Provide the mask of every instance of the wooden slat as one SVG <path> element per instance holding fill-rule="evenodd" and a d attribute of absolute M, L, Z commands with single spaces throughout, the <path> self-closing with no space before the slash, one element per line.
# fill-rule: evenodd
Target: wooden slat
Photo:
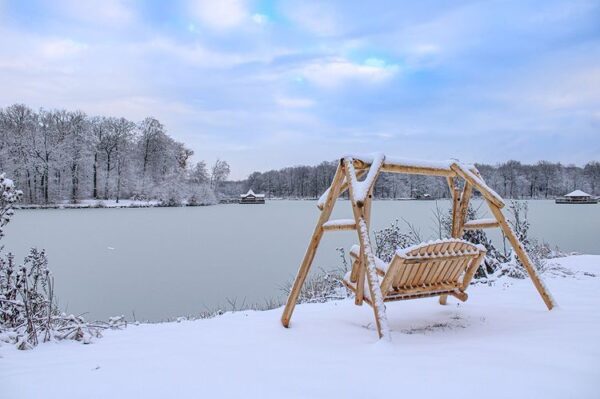
<path fill-rule="evenodd" d="M 427 284 L 431 281 L 431 277 L 433 277 L 438 270 L 439 268 L 443 266 L 441 262 L 437 262 L 433 264 L 433 265 L 427 273 L 427 275 L 425 276 L 423 284 Z M 444 248 L 444 244 L 442 243 L 437 243 L 433 248 L 433 250 L 439 252 Z"/>
<path fill-rule="evenodd" d="M 439 265 L 438 269 L 435 273 L 430 280 L 430 283 L 435 284 L 441 282 L 440 275 L 444 272 L 446 263 L 446 261 L 442 261 Z M 445 252 L 446 251 L 450 248 L 453 243 L 449 242 L 447 242 L 442 245 L 441 250 Z"/>
<path fill-rule="evenodd" d="M 453 268 L 448 276 L 448 280 L 451 281 L 457 281 L 460 274 L 464 272 L 467 268 L 472 258 L 461 258 L 461 259 Z M 478 256 L 474 257 L 477 258 Z"/>
<path fill-rule="evenodd" d="M 397 262 L 396 264 L 392 263 L 388 269 L 388 273 L 392 266 L 396 267 L 397 268 L 396 277 L 393 284 L 393 287 L 396 288 L 400 286 L 400 282 L 405 280 L 406 279 L 406 275 L 409 270 L 407 269 L 407 265 L 404 265 L 404 261 L 401 257 L 395 256 L 393 262 Z"/>
<path fill-rule="evenodd" d="M 381 284 L 381 290 L 384 297 L 384 301 L 389 291 L 390 291 L 400 269 L 404 268 L 402 264 L 403 259 L 399 257 L 395 256 L 392 261 L 388 268 L 387 272 L 384 277 Z"/>
<path fill-rule="evenodd" d="M 476 257 L 480 254 L 477 252 L 469 253 L 457 253 L 446 255 L 432 255 L 430 256 L 426 255 L 422 255 L 419 257 L 414 257 L 404 258 L 404 263 L 409 264 L 416 264 L 429 261 L 436 261 L 451 260 L 457 257 Z"/>
<path fill-rule="evenodd" d="M 404 289 L 400 289 L 395 292 L 392 292 L 391 295 L 402 295 L 406 294 L 408 295 L 418 293 L 422 293 L 430 291 L 443 291 L 454 290 L 458 289 L 458 284 L 454 283 L 440 283 L 430 287 L 413 287 Z"/>
<path fill-rule="evenodd" d="M 477 271 L 484 259 L 486 255 L 486 251 L 482 251 L 481 255 L 477 259 L 472 260 L 468 268 L 465 272 L 462 282 L 461 291 L 464 291 L 469 285 L 473 277 Z"/>
<path fill-rule="evenodd" d="M 418 282 L 419 282 L 422 276 L 428 265 L 432 264 L 430 263 L 432 262 L 420 262 L 417 266 L 417 270 L 413 278 L 411 279 L 410 284 L 412 286 L 419 286 Z"/>

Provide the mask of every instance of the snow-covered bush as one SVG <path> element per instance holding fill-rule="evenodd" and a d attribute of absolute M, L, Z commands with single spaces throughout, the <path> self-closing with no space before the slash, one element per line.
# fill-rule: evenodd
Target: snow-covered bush
<path fill-rule="evenodd" d="M 2 238 L 4 234 L 3 229 L 4 226 L 9 223 L 14 213 L 12 205 L 20 200 L 23 194 L 21 190 L 16 190 L 13 181 L 10 179 L 6 178 L 4 172 L 0 176 L 0 238 Z"/>
<path fill-rule="evenodd" d="M 32 248 L 22 264 L 17 264 L 12 253 L 4 255 L 0 246 L 0 341 L 16 344 L 18 349 L 29 349 L 37 345 L 40 341 L 45 342 L 55 339 L 72 339 L 88 343 L 94 337 L 99 337 L 102 329 L 123 325 L 124 321 L 120 323 L 88 323 L 80 316 L 67 315 L 60 313 L 54 299 L 54 283 L 52 275 L 48 267 L 48 261 L 45 251 Z M 5 226 L 10 220 L 14 213 L 12 207 L 21 197 L 20 191 L 15 189 L 13 183 L 2 174 L 0 178 L 0 227 Z"/>
<path fill-rule="evenodd" d="M 510 216 L 509 222 L 519 241 L 522 243 L 534 266 L 538 271 L 543 272 L 549 271 L 553 267 L 547 261 L 548 258 L 556 257 L 557 251 L 552 250 L 548 244 L 543 242 L 541 243 L 534 238 L 530 237 L 529 232 L 530 224 L 528 220 L 528 202 L 511 200 L 509 204 L 508 209 Z M 502 263 L 500 275 L 506 275 L 516 278 L 525 278 L 528 276 L 526 271 L 521 262 L 513 251 L 509 251 L 507 262 Z"/>
<path fill-rule="evenodd" d="M 375 255 L 385 261 L 390 262 L 398 248 L 404 248 L 418 243 L 421 241 L 420 236 L 414 227 L 406 222 L 408 229 L 407 233 L 401 230 L 398 219 L 388 227 L 374 232 L 375 248 Z"/>
<path fill-rule="evenodd" d="M 179 184 L 164 184 L 155 188 L 153 192 L 153 196 L 159 201 L 158 204 L 159 206 L 168 207 L 174 207 L 182 205 L 185 197 L 184 193 L 179 186 Z"/>
<path fill-rule="evenodd" d="M 159 206 L 170 207 L 189 205 L 193 206 L 202 205 L 212 205 L 218 203 L 213 189 L 204 183 L 195 183 L 191 181 L 186 181 L 180 176 L 174 175 L 170 178 L 166 179 L 164 183 L 157 185 L 152 192 L 152 196 L 159 201 Z"/>
<path fill-rule="evenodd" d="M 349 294 L 342 282 L 342 278 L 348 270 L 348 264 L 343 247 L 337 249 L 342 261 L 342 266 L 332 271 L 321 269 L 308 276 L 302 287 L 297 303 L 320 303 L 347 298 Z M 282 289 L 287 297 L 291 289 L 292 283 L 288 282 Z"/>

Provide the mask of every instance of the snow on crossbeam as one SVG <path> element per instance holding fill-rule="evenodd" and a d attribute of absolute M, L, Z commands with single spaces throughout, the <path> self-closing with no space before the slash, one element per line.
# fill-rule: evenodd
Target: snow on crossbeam
<path fill-rule="evenodd" d="M 450 160 L 434 161 L 414 159 L 388 157 L 386 156 L 381 168 L 381 172 L 404 173 L 408 173 L 429 175 L 450 176 L 456 176 L 456 173 L 451 169 L 451 165 L 458 160 Z M 342 157 L 342 159 L 353 158 L 355 168 L 360 169 L 369 168 L 381 154 L 349 154 Z M 472 169 L 474 166 L 470 164 L 462 164 L 469 169 Z"/>
<path fill-rule="evenodd" d="M 336 220 L 331 220 L 326 222 L 322 225 L 323 229 L 327 231 L 344 230 L 356 230 L 356 223 L 354 219 L 338 219 Z"/>
<path fill-rule="evenodd" d="M 463 228 L 467 230 L 475 230 L 487 228 L 492 228 L 499 227 L 499 224 L 497 220 L 493 218 L 487 218 L 483 219 L 477 219 L 471 220 L 467 222 L 463 225 Z"/>

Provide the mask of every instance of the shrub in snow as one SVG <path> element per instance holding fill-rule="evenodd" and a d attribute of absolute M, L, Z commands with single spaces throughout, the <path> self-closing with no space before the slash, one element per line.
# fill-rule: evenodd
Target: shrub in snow
<path fill-rule="evenodd" d="M 333 300 L 343 299 L 349 297 L 349 292 L 342 283 L 342 279 L 348 269 L 348 265 L 343 248 L 338 248 L 337 250 L 342 260 L 342 266 L 332 271 L 321 269 L 308 276 L 302 287 L 297 303 L 321 303 Z M 292 282 L 288 282 L 282 289 L 286 296 L 290 293 Z"/>
<path fill-rule="evenodd" d="M 517 237 L 524 247 L 535 268 L 542 273 L 553 269 L 552 264 L 546 262 L 548 258 L 555 257 L 558 251 L 553 251 L 548 244 L 539 242 L 535 239 L 529 236 L 529 232 L 530 224 L 528 220 L 528 204 L 524 201 L 518 201 L 512 200 L 509 204 L 508 209 L 511 216 L 509 222 Z M 508 260 L 501 265 L 500 275 L 506 275 L 516 278 L 525 278 L 528 276 L 526 271 L 521 262 L 512 250 L 508 255 Z"/>
<path fill-rule="evenodd" d="M 3 228 L 11 219 L 14 214 L 14 211 L 12 205 L 20 200 L 23 194 L 22 191 L 15 189 L 13 181 L 10 179 L 6 178 L 4 172 L 0 176 L 0 238 L 4 236 Z"/>
<path fill-rule="evenodd" d="M 88 323 L 82 317 L 60 313 L 54 299 L 54 281 L 48 266 L 48 261 L 44 250 L 31 249 L 29 255 L 25 257 L 23 264 L 17 264 L 12 254 L 3 254 L 0 246 L 0 341 L 16 344 L 18 349 L 28 349 L 34 347 L 41 341 L 45 342 L 55 339 L 72 339 L 89 343 L 93 337 L 99 337 L 102 329 L 124 325 L 124 319 L 112 320 L 108 323 Z M 9 222 L 13 212 L 12 205 L 20 199 L 21 195 L 20 191 L 14 189 L 13 183 L 2 174 L 0 178 L 0 226 L 4 226 Z"/>
<path fill-rule="evenodd" d="M 374 232 L 375 255 L 386 262 L 390 262 L 398 248 L 404 248 L 418 243 L 422 241 L 418 233 L 413 226 L 406 222 L 408 228 L 408 232 L 404 232 L 399 225 L 399 221 L 397 220 L 388 227 Z"/>

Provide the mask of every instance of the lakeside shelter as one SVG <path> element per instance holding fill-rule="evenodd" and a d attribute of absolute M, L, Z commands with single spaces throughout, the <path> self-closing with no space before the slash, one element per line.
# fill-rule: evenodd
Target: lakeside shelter
<path fill-rule="evenodd" d="M 580 190 L 576 190 L 561 197 L 556 198 L 555 203 L 560 204 L 598 204 L 598 199 L 591 196 L 591 195 Z"/>
<path fill-rule="evenodd" d="M 240 194 L 240 204 L 265 204 L 265 195 L 263 194 L 255 194 L 252 189 L 249 189 L 247 193 L 245 194 Z"/>

